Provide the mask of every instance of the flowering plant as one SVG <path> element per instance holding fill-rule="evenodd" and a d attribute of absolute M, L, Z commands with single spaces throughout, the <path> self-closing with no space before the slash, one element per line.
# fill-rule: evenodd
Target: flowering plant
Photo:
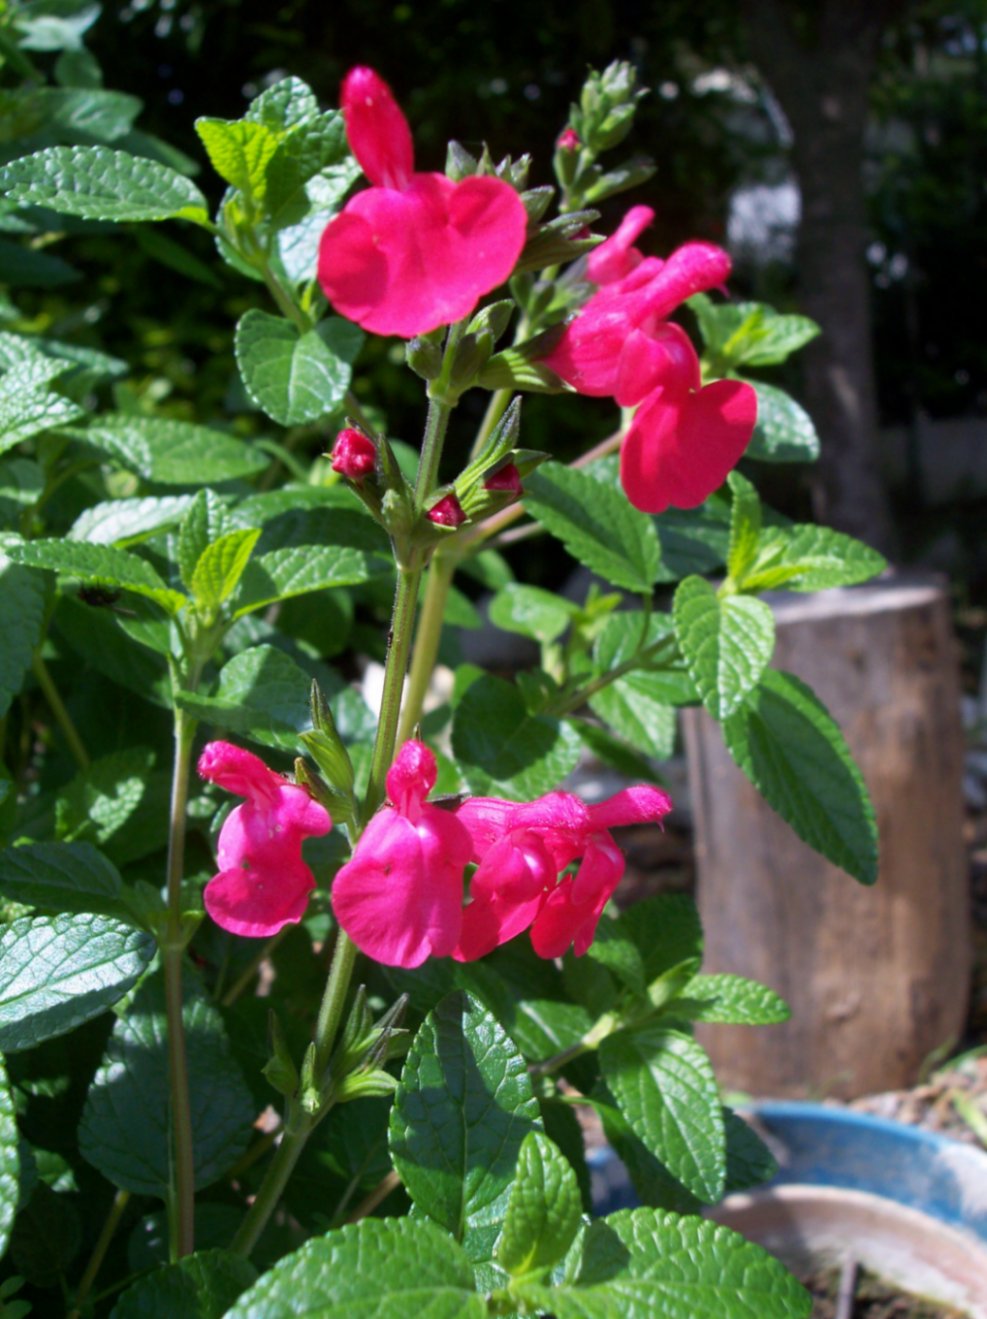
<path fill-rule="evenodd" d="M 410 127 L 386 83 L 369 68 L 347 75 L 340 111 L 324 111 L 297 78 L 273 83 L 238 121 L 200 120 L 195 127 L 226 191 L 215 214 L 185 172 L 116 144 L 125 107 L 99 88 L 103 140 L 76 142 L 63 118 L 0 170 L 5 209 L 24 233 L 43 225 L 69 256 L 77 223 L 179 221 L 209 230 L 224 261 L 265 301 L 240 315 L 233 344 L 246 407 L 236 425 L 210 426 L 105 398 L 126 364 L 33 326 L 14 304 L 0 342 L 0 499 L 4 507 L 2 693 L 8 713 L 0 865 L 0 1043 L 8 1062 L 0 1081 L 0 1237 L 9 1250 L 5 1297 L 23 1285 L 24 1306 L 60 1282 L 75 1314 L 404 1314 L 790 1316 L 807 1314 L 807 1295 L 765 1252 L 696 1215 L 726 1191 L 770 1176 L 771 1155 L 723 1103 L 694 1023 L 780 1021 L 787 1009 L 771 990 L 734 976 L 702 975 L 700 924 L 686 899 L 660 894 L 623 911 L 611 903 L 625 869 L 619 829 L 659 826 L 673 806 L 655 766 L 672 752 L 676 707 L 701 704 L 720 723 L 736 762 L 803 838 L 864 882 L 874 878 L 874 823 L 862 784 L 831 717 L 798 679 L 772 669 L 773 615 L 758 593 L 860 582 L 881 569 L 879 557 L 849 538 L 767 513 L 737 462 L 813 456 L 812 424 L 783 392 L 744 373 L 782 360 L 815 332 L 805 319 L 719 299 L 731 265 L 722 249 L 692 241 L 662 260 L 638 249 L 653 213 L 638 205 L 602 240 L 595 206 L 648 174 L 642 162 L 599 164 L 629 133 L 640 92 L 627 65 L 591 75 L 554 149 L 555 186 L 528 187 L 531 160 L 475 158 L 453 143 L 444 173 L 416 171 Z M 568 465 L 523 446 L 522 395 L 533 392 L 610 397 L 627 412 L 618 432 Z M 365 333 L 396 338 L 428 397 L 421 448 L 394 440 L 358 366 Z M 458 635 L 481 621 L 456 576 L 483 588 L 493 628 L 525 638 L 539 658 L 505 678 L 461 659 Z M 580 1114 L 592 1114 L 626 1163 L 643 1206 L 596 1219 Z M 514 542 L 542 532 L 602 582 L 573 597 L 515 579 Z M 569 781 L 588 753 L 624 777 L 602 800 Z M 471 447 L 456 408 L 489 394 Z M 363 647 L 384 661 L 379 701 L 368 695 Z M 703 340 L 702 356 L 675 314 L 687 305 Z"/>

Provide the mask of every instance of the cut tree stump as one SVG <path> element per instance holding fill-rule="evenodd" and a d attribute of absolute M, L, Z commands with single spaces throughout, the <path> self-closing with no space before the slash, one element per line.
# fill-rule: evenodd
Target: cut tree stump
<path fill-rule="evenodd" d="M 793 1009 L 790 1022 L 765 1028 L 709 1026 L 701 1032 L 723 1086 L 762 1095 L 845 1098 L 912 1085 L 930 1055 L 962 1037 L 969 989 L 970 955 L 969 885 L 962 831 L 963 734 L 960 716 L 957 657 L 945 591 L 939 579 L 898 577 L 864 587 L 773 599 L 778 630 L 774 667 L 792 672 L 809 684 L 838 721 L 870 790 L 878 818 L 880 865 L 877 886 L 867 889 L 815 853 L 772 811 L 731 760 L 716 724 L 701 711 L 686 711 L 685 730 L 696 833 L 698 899 L 707 941 L 704 971 L 736 973 L 764 981 L 782 994 Z"/>

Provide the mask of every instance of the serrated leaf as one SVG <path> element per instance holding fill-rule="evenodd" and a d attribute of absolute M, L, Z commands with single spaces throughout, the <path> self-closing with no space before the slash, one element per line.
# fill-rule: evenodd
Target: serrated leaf
<path fill-rule="evenodd" d="M 141 841 L 152 851 L 156 843 L 164 844 L 166 836 L 165 810 L 155 819 L 155 805 L 151 793 L 156 778 L 162 780 L 152 772 L 153 753 L 139 746 L 131 746 L 96 760 L 79 772 L 60 794 L 56 806 L 56 830 L 61 841 L 89 841 L 100 847 L 109 844 L 115 859 L 126 861 L 130 856 L 120 857 L 112 845 L 128 824 L 138 824 Z M 146 815 L 142 822 L 136 819 L 139 811 Z"/>
<path fill-rule="evenodd" d="M 642 900 L 618 917 L 617 925 L 634 943 L 642 956 L 646 980 L 650 982 L 692 957 L 701 961 L 703 949 L 702 930 L 695 904 L 689 897 L 679 894 L 659 894 Z"/>
<path fill-rule="evenodd" d="M 339 317 L 331 317 L 304 334 L 286 319 L 252 308 L 239 321 L 236 332 L 236 356 L 244 386 L 251 400 L 274 420 L 285 426 L 297 426 L 315 420 L 333 411 L 344 400 L 351 378 L 351 363 L 363 337 Z"/>
<path fill-rule="evenodd" d="M 319 114 L 318 102 L 311 88 L 301 78 L 290 76 L 279 80 L 259 94 L 250 102 L 244 117 L 247 121 L 261 123 L 275 132 L 287 130 Z"/>
<path fill-rule="evenodd" d="M 731 356 L 734 363 L 752 366 L 762 366 L 779 364 L 819 335 L 821 331 L 819 325 L 808 317 L 794 314 L 778 314 L 765 306 L 763 316 L 756 333 Z M 749 304 L 740 304 L 742 309 Z"/>
<path fill-rule="evenodd" d="M 752 438 L 745 452 L 745 457 L 766 462 L 808 462 L 817 460 L 820 450 L 819 438 L 813 423 L 807 412 L 789 395 L 777 387 L 749 380 L 757 392 L 757 420 Z"/>
<path fill-rule="evenodd" d="M 105 587 L 127 590 L 154 601 L 170 613 L 175 613 L 188 602 L 184 595 L 168 587 L 148 562 L 127 551 L 108 546 L 57 539 L 26 542 L 6 547 L 8 556 L 15 562 L 32 567 L 51 570 L 66 576 Z"/>
<path fill-rule="evenodd" d="M 791 674 L 769 669 L 739 711 L 723 722 L 724 741 L 733 759 L 770 805 L 807 844 L 864 884 L 874 883 L 877 876 L 877 832 L 874 814 L 863 779 L 834 720 L 809 687 Z"/>
<path fill-rule="evenodd" d="M 65 1284 L 65 1272 L 78 1253 L 82 1239 L 80 1215 L 73 1196 L 58 1193 L 42 1181 L 36 1185 L 27 1206 L 17 1215 L 10 1237 L 9 1250 L 10 1262 L 17 1274 L 36 1286 L 50 1288 Z"/>
<path fill-rule="evenodd" d="M 24 288 L 52 288 L 78 281 L 82 274 L 59 257 L 4 239 L 0 239 L 0 284 Z"/>
<path fill-rule="evenodd" d="M 0 599 L 2 603 L 0 635 L 0 717 L 6 714 L 13 699 L 19 692 L 43 633 L 47 592 L 45 579 L 28 568 L 15 565 L 0 551 Z"/>
<path fill-rule="evenodd" d="M 86 429 L 67 428 L 70 435 L 115 459 L 124 467 L 147 480 L 166 485 L 200 486 L 253 476 L 268 466 L 270 457 L 240 440 L 210 428 L 172 419 L 120 413 L 103 413 Z"/>
<path fill-rule="evenodd" d="M 730 1194 L 770 1180 L 779 1171 L 777 1162 L 769 1149 L 748 1123 L 727 1107 L 723 1109 L 727 1142 L 727 1169 L 725 1193 Z"/>
<path fill-rule="evenodd" d="M 0 1055 L 0 1257 L 5 1253 L 19 1198 L 20 1164 L 19 1138 L 14 1101 L 9 1084 L 5 1065 Z"/>
<path fill-rule="evenodd" d="M 629 673 L 606 686 L 589 698 L 590 708 L 617 734 L 645 755 L 656 760 L 665 760 L 671 757 L 675 747 L 676 725 L 675 709 L 660 698 L 663 691 L 662 675 L 638 671 Z M 653 693 L 656 689 L 659 694 L 658 699 Z"/>
<path fill-rule="evenodd" d="M 729 1024 L 763 1025 L 787 1021 L 790 1016 L 790 1009 L 783 998 L 767 986 L 741 976 L 724 973 L 711 975 L 699 975 L 690 980 L 674 1003 L 673 1011 L 692 1020 Z"/>
<path fill-rule="evenodd" d="M 157 162 L 104 147 L 65 147 L 55 146 L 0 166 L 0 190 L 7 202 L 20 206 L 42 206 L 62 214 L 109 221 L 157 221 L 180 217 L 207 226 L 209 222 L 206 200 L 196 186 L 185 176 Z"/>
<path fill-rule="evenodd" d="M 42 121 L 41 131 L 51 130 L 75 143 L 107 144 L 117 141 L 129 132 L 142 108 L 142 102 L 134 96 L 101 88 L 61 87 L 39 87 L 27 92 Z"/>
<path fill-rule="evenodd" d="M 89 1090 L 79 1129 L 79 1153 L 113 1184 L 136 1193 L 167 1197 L 172 1159 L 167 1037 L 163 977 L 159 974 L 145 981 L 112 1032 L 102 1063 Z M 206 1187 L 222 1176 L 246 1149 L 255 1113 L 252 1097 L 235 1062 L 218 1010 L 189 988 L 183 1007 L 196 1188 Z"/>
<path fill-rule="evenodd" d="M 311 727 L 310 691 L 312 679 L 284 651 L 269 645 L 254 646 L 238 654 L 223 667 L 215 696 L 206 696 L 184 692 L 178 694 L 178 704 L 201 720 L 220 728 L 247 736 L 264 745 L 296 751 L 301 750 L 298 735 Z"/>
<path fill-rule="evenodd" d="M 231 595 L 238 585 L 261 533 L 260 529 L 232 531 L 209 544 L 197 560 L 190 584 L 197 605 L 215 610 Z"/>
<path fill-rule="evenodd" d="M 688 668 L 706 708 L 715 719 L 722 720 L 734 713 L 758 682 L 773 654 L 775 634 L 774 618 L 768 605 L 752 597 L 732 595 L 723 597 L 703 578 L 691 577 L 681 583 L 675 595 L 673 610 L 677 638 Z"/>
<path fill-rule="evenodd" d="M 140 542 L 159 531 L 179 523 L 188 510 L 193 498 L 184 494 L 165 497 L 151 497 L 111 500 L 91 505 L 78 516 L 66 535 L 68 539 L 96 544 L 124 546 Z"/>
<path fill-rule="evenodd" d="M 13 901 L 38 908 L 42 912 L 87 912 L 118 916 L 124 913 L 121 878 L 116 868 L 90 843 L 41 842 L 0 851 L 0 895 Z"/>
<path fill-rule="evenodd" d="M 233 121 L 200 116 L 194 123 L 195 130 L 205 147 L 211 164 L 218 175 L 232 186 L 258 201 L 262 201 L 266 188 L 266 169 L 279 144 L 279 135 L 262 123 L 248 120 Z"/>
<path fill-rule="evenodd" d="M 647 980 L 642 956 L 633 941 L 615 920 L 602 919 L 599 924 L 594 939 L 585 956 L 612 972 L 619 982 L 631 989 L 634 993 L 642 996 L 646 993 Z"/>
<path fill-rule="evenodd" d="M 725 501 L 712 497 L 698 508 L 689 510 L 669 509 L 654 519 L 661 549 L 661 563 L 657 582 L 673 582 L 692 574 L 704 574 L 717 571 L 726 561 L 729 538 L 729 511 Z"/>
<path fill-rule="evenodd" d="M 647 1208 L 620 1211 L 590 1225 L 583 1243 L 581 1264 L 576 1282 L 550 1287 L 524 1283 L 517 1286 L 518 1295 L 533 1307 L 551 1313 L 557 1319 L 808 1319 L 813 1299 L 776 1259 L 732 1230 L 694 1217 Z"/>
<path fill-rule="evenodd" d="M 228 1312 L 227 1319 L 288 1319 L 299 1314 L 299 1298 L 309 1319 L 434 1319 L 484 1319 L 488 1312 L 486 1301 L 477 1293 L 473 1270 L 458 1242 L 432 1224 L 408 1218 L 368 1219 L 307 1242 L 301 1249 L 277 1262 Z"/>
<path fill-rule="evenodd" d="M 194 496 L 180 525 L 177 546 L 177 560 L 181 580 L 190 589 L 197 563 L 207 547 L 226 533 L 229 528 L 229 520 L 226 503 L 213 491 L 205 488 Z"/>
<path fill-rule="evenodd" d="M 122 1294 L 111 1312 L 110 1319 L 172 1319 L 180 1314 L 183 1319 L 220 1319 L 243 1292 L 256 1281 L 257 1271 L 247 1260 L 226 1250 L 213 1249 L 198 1252 L 175 1263 L 161 1266 L 147 1273 Z"/>
<path fill-rule="evenodd" d="M 554 641 L 566 630 L 578 610 L 577 606 L 563 597 L 538 587 L 512 582 L 505 585 L 490 602 L 489 617 L 498 628 L 531 637 L 545 645 Z"/>
<path fill-rule="evenodd" d="M 454 756 L 468 785 L 475 793 L 503 796 L 517 800 L 530 800 L 551 790 L 577 765 L 579 756 L 579 739 L 569 726 L 556 720 L 528 713 L 521 693 L 515 685 L 484 674 L 469 687 L 455 709 L 452 738 Z"/>
<path fill-rule="evenodd" d="M 391 564 L 378 556 L 348 545 L 288 546 L 262 555 L 248 563 L 241 581 L 239 591 L 233 603 L 234 617 L 238 618 L 270 604 L 296 596 L 339 586 L 356 585 L 391 572 Z"/>
<path fill-rule="evenodd" d="M 496 1248 L 496 1260 L 511 1276 L 518 1277 L 546 1270 L 564 1258 L 579 1228 L 582 1216 L 581 1196 L 575 1172 L 556 1145 L 541 1132 L 533 1131 L 522 1142 L 504 1223 Z"/>
<path fill-rule="evenodd" d="M 694 1039 L 679 1031 L 652 1025 L 630 1031 L 620 1031 L 603 1039 L 599 1049 L 599 1062 L 607 1085 L 619 1103 L 624 1116 L 643 1143 L 681 1184 L 705 1203 L 715 1203 L 722 1197 L 726 1164 L 724 1127 L 717 1084 L 708 1055 Z"/>
<path fill-rule="evenodd" d="M 654 765 L 645 756 L 598 724 L 570 716 L 566 719 L 594 758 L 622 774 L 625 778 L 642 782 L 659 782 Z"/>
<path fill-rule="evenodd" d="M 756 556 L 760 537 L 762 520 L 760 499 L 753 485 L 737 472 L 733 472 L 727 477 L 732 494 L 730 538 L 727 566 L 731 578 L 739 584 L 743 581 Z"/>
<path fill-rule="evenodd" d="M 609 582 L 630 591 L 650 592 L 658 575 L 660 558 L 659 542 L 652 519 L 632 507 L 623 493 L 586 472 L 547 462 L 525 482 L 524 502 L 526 510 L 553 535 L 562 541 L 573 557 Z"/>
<path fill-rule="evenodd" d="M 18 918 L 0 931 L 0 1050 L 11 1052 L 32 1047 L 46 1039 L 61 1035 L 113 1005 L 134 985 L 152 958 L 156 946 L 149 936 L 108 917 L 87 914 Z"/>
<path fill-rule="evenodd" d="M 43 389 L 16 390 L 6 376 L 0 382 L 0 454 L 45 431 L 72 423 L 85 415 L 85 410 L 72 400 L 59 394 Z"/>
<path fill-rule="evenodd" d="M 417 1208 L 463 1243 L 469 1257 L 476 1261 L 489 1260 L 507 1210 L 510 1190 L 523 1138 L 541 1125 L 524 1058 L 491 1014 L 477 1001 L 458 991 L 444 999 L 426 1018 L 409 1049 L 391 1115 L 390 1146 L 395 1168 Z"/>
<path fill-rule="evenodd" d="M 862 583 L 881 573 L 888 566 L 882 555 L 854 537 L 812 524 L 799 524 L 783 530 L 773 531 L 763 538 L 759 558 L 745 584 L 745 589 L 754 590 L 784 589 L 800 592 L 811 592 Z"/>

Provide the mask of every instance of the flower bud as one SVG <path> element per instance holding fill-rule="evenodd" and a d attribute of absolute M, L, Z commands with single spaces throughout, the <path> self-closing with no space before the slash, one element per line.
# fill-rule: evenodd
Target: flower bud
<path fill-rule="evenodd" d="M 556 146 L 557 150 L 572 151 L 580 150 L 582 144 L 578 135 L 572 127 L 567 127 L 559 136 L 556 141 Z"/>
<path fill-rule="evenodd" d="M 507 463 L 498 470 L 489 475 L 483 482 L 484 489 L 489 492 L 506 493 L 518 498 L 523 493 L 523 489 L 519 470 L 514 463 Z"/>
<path fill-rule="evenodd" d="M 377 454 L 374 444 L 367 436 L 352 428 L 346 428 L 339 432 L 331 457 L 332 469 L 353 481 L 359 482 L 374 472 Z"/>
<path fill-rule="evenodd" d="M 454 494 L 447 494 L 436 503 L 426 514 L 427 518 L 436 525 L 451 528 L 456 528 L 466 521 L 466 516 L 458 499 Z"/>

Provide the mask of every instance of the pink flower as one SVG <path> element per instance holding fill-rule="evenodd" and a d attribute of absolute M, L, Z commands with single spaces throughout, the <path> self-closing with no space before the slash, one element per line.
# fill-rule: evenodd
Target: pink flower
<path fill-rule="evenodd" d="M 326 295 L 340 313 L 370 331 L 409 339 L 468 316 L 482 296 L 509 278 L 524 245 L 527 221 L 523 203 L 509 183 L 490 177 L 472 177 L 455 183 L 438 173 L 415 173 L 411 131 L 387 84 L 372 69 L 356 67 L 343 80 L 342 103 L 350 146 L 372 186 L 355 196 L 327 226 L 320 244 L 318 279 Z"/>
<path fill-rule="evenodd" d="M 559 135 L 556 141 L 556 146 L 558 150 L 575 151 L 581 148 L 581 141 L 575 130 L 570 126 L 564 129 Z"/>
<path fill-rule="evenodd" d="M 472 838 L 472 860 L 479 864 L 470 884 L 470 901 L 462 915 L 462 934 L 453 955 L 457 960 L 475 960 L 530 927 L 534 952 L 545 958 L 559 957 L 571 946 L 578 957 L 591 945 L 601 913 L 624 872 L 624 858 L 609 832 L 612 826 L 661 820 L 671 808 L 671 801 L 663 791 L 643 784 L 625 789 L 601 804 L 588 807 L 575 795 L 557 791 L 525 805 L 486 797 L 467 800 L 456 812 Z M 561 874 L 578 858 L 582 860 L 575 874 Z"/>
<path fill-rule="evenodd" d="M 202 777 L 247 800 L 229 814 L 220 832 L 216 854 L 220 869 L 204 888 L 204 904 L 211 918 L 226 931 L 250 937 L 268 937 L 278 932 L 284 925 L 301 920 L 315 882 L 311 871 L 301 858 L 302 839 L 327 833 L 332 825 L 329 813 L 302 788 L 286 781 L 248 750 L 220 741 L 207 744 L 200 757 L 197 770 Z"/>
<path fill-rule="evenodd" d="M 386 778 L 390 804 L 377 812 L 358 841 L 351 860 L 339 870 L 332 887 L 332 903 L 339 923 L 361 950 L 383 964 L 411 968 L 419 965 L 429 956 L 447 956 L 455 949 L 460 933 L 464 870 L 473 852 L 469 832 L 454 814 L 424 801 L 436 782 L 436 761 L 431 751 L 419 741 L 405 742 Z"/>
<path fill-rule="evenodd" d="M 638 408 L 624 441 L 621 456 L 621 482 L 631 503 L 640 510 L 656 514 L 671 506 L 689 508 L 699 505 L 720 485 L 740 459 L 753 433 L 757 412 L 756 392 L 748 383 L 724 379 L 702 387 L 699 361 L 686 333 L 664 319 L 689 296 L 722 284 L 730 272 L 730 259 L 722 249 L 707 243 L 689 243 L 676 250 L 666 261 L 644 257 L 633 243 L 654 217 L 649 207 L 633 207 L 627 214 L 615 234 L 588 257 L 588 274 L 599 287 L 568 326 L 544 363 L 582 394 L 613 397 L 620 406 Z"/>
<path fill-rule="evenodd" d="M 426 512 L 427 519 L 437 525 L 450 528 L 455 528 L 463 524 L 466 520 L 466 515 L 457 497 L 451 493 L 444 496 Z"/>
<path fill-rule="evenodd" d="M 360 432 L 352 428 L 345 428 L 339 432 L 331 456 L 331 467 L 352 481 L 360 481 L 374 471 L 376 460 L 376 450 L 371 440 Z"/>

